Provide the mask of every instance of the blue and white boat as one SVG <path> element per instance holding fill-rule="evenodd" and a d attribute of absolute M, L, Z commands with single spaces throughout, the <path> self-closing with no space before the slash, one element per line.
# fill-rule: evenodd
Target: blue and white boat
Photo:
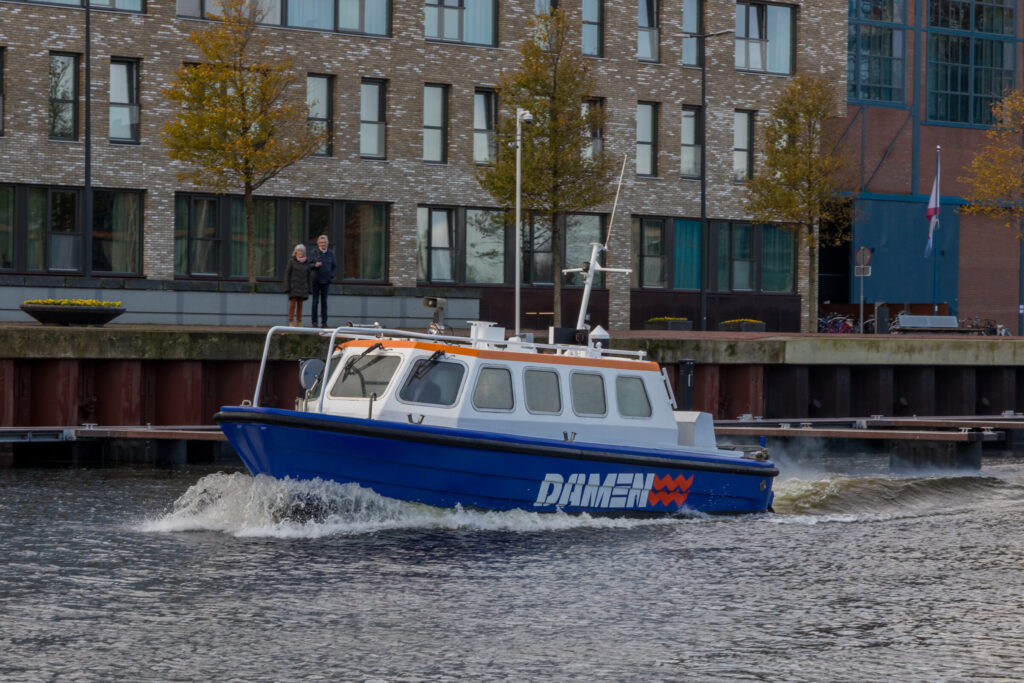
<path fill-rule="evenodd" d="M 383 496 L 435 506 L 600 514 L 753 513 L 771 510 L 773 479 L 779 472 L 764 454 L 718 447 L 710 414 L 677 410 L 667 375 L 641 352 L 610 350 L 591 340 L 582 345 L 533 343 L 519 338 L 505 339 L 504 329 L 488 323 L 472 323 L 468 338 L 383 329 L 343 327 L 332 331 L 287 327 L 272 328 L 268 333 L 260 375 L 252 405 L 224 407 L 215 418 L 251 472 L 279 478 L 320 479 L 357 483 Z M 258 405 L 272 337 L 278 334 L 318 334 L 329 338 L 325 357 L 311 373 L 317 377 L 292 411 Z"/>

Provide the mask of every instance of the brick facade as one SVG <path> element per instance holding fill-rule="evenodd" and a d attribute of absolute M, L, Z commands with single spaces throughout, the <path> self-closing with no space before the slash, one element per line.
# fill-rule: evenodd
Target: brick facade
<path fill-rule="evenodd" d="M 307 158 L 261 188 L 260 195 L 390 203 L 389 280 L 396 287 L 416 286 L 416 207 L 422 204 L 481 207 L 495 206 L 473 177 L 473 95 L 475 88 L 495 86 L 501 72 L 514 66 L 534 0 L 498 0 L 497 47 L 442 43 L 423 40 L 423 2 L 393 2 L 391 38 L 273 27 L 264 28 L 275 51 L 291 55 L 297 72 L 334 75 L 333 156 Z M 173 279 L 174 192 L 200 190 L 176 179 L 177 166 L 166 158 L 158 133 L 173 111 L 161 92 L 182 62 L 199 60 L 187 36 L 208 22 L 176 17 L 174 1 L 151 0 L 143 14 L 92 10 L 92 93 L 93 187 L 145 189 L 144 232 L 144 277 L 157 280 Z M 629 216 L 642 215 L 697 218 L 700 214 L 699 180 L 680 179 L 680 106 L 700 106 L 701 69 L 681 65 L 682 1 L 666 0 L 660 7 L 660 64 L 636 61 L 637 3 L 605 1 L 604 6 L 604 57 L 593 60 L 597 86 L 610 114 L 604 143 L 614 156 L 630 156 L 613 230 L 609 266 L 629 267 L 633 250 Z M 47 139 L 47 70 L 50 51 L 83 53 L 84 10 L 0 0 L 0 46 L 5 49 L 5 134 L 0 139 L 0 182 L 82 186 L 84 146 L 80 129 L 78 142 Z M 732 183 L 733 110 L 757 110 L 759 121 L 788 82 L 789 77 L 740 72 L 733 65 L 734 39 L 728 34 L 707 40 L 707 214 L 713 219 L 743 220 L 742 186 Z M 796 1 L 796 70 L 823 72 L 845 89 L 847 3 L 840 0 Z M 140 59 L 140 145 L 113 144 L 107 140 L 109 58 Z M 360 83 L 364 77 L 387 80 L 387 159 L 371 160 L 359 158 Z M 425 82 L 449 84 L 448 164 L 426 164 L 421 161 L 422 87 Z M 657 178 L 638 177 L 633 170 L 636 101 L 659 102 Z M 630 292 L 628 276 L 609 276 L 609 322 L 615 329 L 629 326 Z M 704 30 L 710 33 L 734 28 L 734 0 L 706 0 Z M 576 28 L 580 23 L 580 1 L 560 2 Z M 612 202 L 595 210 L 609 214 Z"/>

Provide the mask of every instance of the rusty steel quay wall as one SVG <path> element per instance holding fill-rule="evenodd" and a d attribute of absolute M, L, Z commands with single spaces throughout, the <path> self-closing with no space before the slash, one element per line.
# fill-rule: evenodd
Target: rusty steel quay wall
<path fill-rule="evenodd" d="M 634 331 L 613 336 L 612 347 L 648 350 L 651 358 L 663 364 L 676 385 L 681 360 L 695 360 L 694 408 L 712 413 L 718 419 L 733 419 L 745 414 L 782 419 L 873 416 L 996 415 L 1024 406 L 1024 341 L 1015 338 L 864 335 L 797 335 Z M 252 398 L 267 328 L 192 327 L 112 324 L 99 329 L 10 324 L 0 326 L 0 426 L 150 425 L 175 426 L 210 424 L 218 407 Z M 325 342 L 290 335 L 274 343 L 261 400 L 262 405 L 291 408 L 298 393 L 296 358 L 324 355 Z"/>

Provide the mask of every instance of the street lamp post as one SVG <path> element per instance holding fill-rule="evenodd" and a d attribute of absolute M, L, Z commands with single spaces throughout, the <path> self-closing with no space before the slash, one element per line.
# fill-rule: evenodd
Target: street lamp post
<path fill-rule="evenodd" d="M 516 109 L 516 183 L 515 216 L 516 241 L 515 252 L 515 337 L 520 338 L 520 299 L 521 277 L 521 248 L 522 244 L 521 225 L 521 174 L 522 122 L 531 123 L 533 119 L 531 112 L 521 108 Z"/>
<path fill-rule="evenodd" d="M 702 246 L 701 263 L 702 276 L 700 301 L 701 309 L 701 330 L 707 330 L 707 290 L 710 282 L 707 274 L 709 270 L 708 258 L 710 253 L 710 232 L 707 224 L 706 177 L 707 166 L 706 162 L 707 152 L 707 118 L 706 106 L 707 38 L 734 33 L 734 28 L 714 32 L 701 34 L 689 34 L 689 37 L 695 37 L 701 39 L 701 86 L 700 90 L 701 108 L 701 132 L 702 138 L 700 180 L 700 219 Z"/>

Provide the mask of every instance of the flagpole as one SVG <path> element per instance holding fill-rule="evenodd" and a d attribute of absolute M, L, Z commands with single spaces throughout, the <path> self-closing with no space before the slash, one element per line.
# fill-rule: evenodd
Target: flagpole
<path fill-rule="evenodd" d="M 938 281 L 939 283 L 938 271 L 939 249 L 933 247 L 934 260 L 933 261 L 933 315 L 938 315 Z M 936 145 L 936 178 L 935 185 L 937 189 L 939 185 L 940 163 L 940 158 L 941 146 Z"/>

